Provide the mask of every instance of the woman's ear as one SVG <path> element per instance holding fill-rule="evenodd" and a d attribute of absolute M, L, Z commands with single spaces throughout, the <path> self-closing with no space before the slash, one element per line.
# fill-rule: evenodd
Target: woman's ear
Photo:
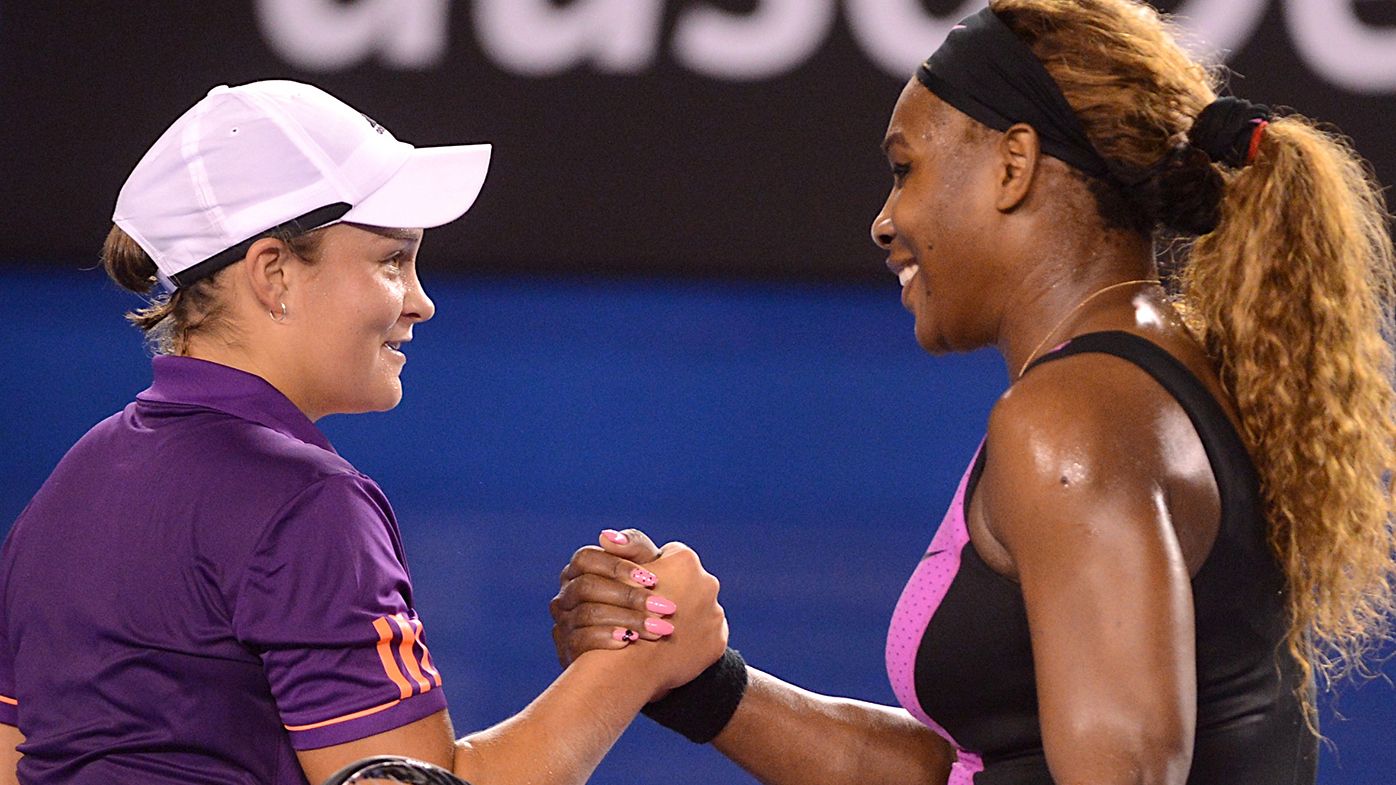
<path fill-rule="evenodd" d="M 244 274 L 254 296 L 262 308 L 273 314 L 280 313 L 290 286 L 290 261 L 293 254 L 283 241 L 276 238 L 263 238 L 253 243 L 244 258 Z"/>
<path fill-rule="evenodd" d="M 997 156 L 996 167 L 999 174 L 998 192 L 995 201 L 995 207 L 1002 212 L 1013 211 L 1025 200 L 1038 173 L 1041 153 L 1039 139 L 1035 129 L 1025 123 L 1018 123 L 1009 127 L 998 140 L 995 151 Z"/>

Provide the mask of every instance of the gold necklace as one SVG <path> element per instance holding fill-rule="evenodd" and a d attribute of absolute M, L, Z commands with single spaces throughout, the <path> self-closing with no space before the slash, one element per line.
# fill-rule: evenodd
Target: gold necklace
<path fill-rule="evenodd" d="M 1097 290 L 1086 297 L 1075 306 L 1062 319 L 1058 321 L 1030 353 L 1014 378 L 1020 378 L 1037 354 L 1053 335 L 1073 316 L 1092 300 L 1102 294 L 1115 289 L 1131 285 L 1142 284 L 1162 284 L 1158 279 L 1134 279 L 1109 285 Z"/>

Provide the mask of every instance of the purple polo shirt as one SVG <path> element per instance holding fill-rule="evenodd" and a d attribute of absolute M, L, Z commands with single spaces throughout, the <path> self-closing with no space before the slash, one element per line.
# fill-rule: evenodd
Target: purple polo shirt
<path fill-rule="evenodd" d="M 15 523 L 0 553 L 0 719 L 24 733 L 20 778 L 27 784 L 217 783 L 305 785 L 294 751 L 349 742 L 418 720 L 445 708 L 444 692 L 426 648 L 395 518 L 380 488 L 336 453 L 322 434 L 287 398 L 258 376 L 192 358 L 160 356 L 154 359 L 154 383 L 124 410 L 95 426 L 69 451 Z"/>

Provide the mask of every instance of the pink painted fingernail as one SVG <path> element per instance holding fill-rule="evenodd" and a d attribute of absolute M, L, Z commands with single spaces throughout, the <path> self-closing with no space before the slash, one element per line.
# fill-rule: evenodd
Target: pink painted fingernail
<path fill-rule="evenodd" d="M 613 631 L 613 639 L 620 642 L 628 643 L 638 639 L 638 633 L 633 630 L 622 628 L 615 628 Z"/>
<path fill-rule="evenodd" d="M 676 606 L 672 601 L 657 595 L 649 597 L 646 601 L 646 606 L 649 611 L 660 614 L 667 615 L 673 614 L 676 610 Z"/>
<path fill-rule="evenodd" d="M 645 629 L 654 634 L 664 636 L 670 635 L 675 629 L 672 623 L 662 619 L 647 618 L 644 623 Z"/>
<path fill-rule="evenodd" d="M 656 585 L 657 581 L 657 577 L 652 573 L 642 568 L 635 568 L 630 575 L 631 579 L 645 587 L 652 587 Z"/>
<path fill-rule="evenodd" d="M 625 534 L 619 531 L 611 529 L 604 529 L 601 533 L 605 538 L 616 544 L 624 545 L 629 543 L 629 537 Z"/>

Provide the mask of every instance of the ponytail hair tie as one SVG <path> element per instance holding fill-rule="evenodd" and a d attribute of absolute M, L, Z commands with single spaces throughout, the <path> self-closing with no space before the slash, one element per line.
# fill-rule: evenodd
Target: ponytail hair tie
<path fill-rule="evenodd" d="M 1258 150 L 1259 145 L 1265 129 L 1269 124 L 1269 120 L 1261 119 L 1254 122 L 1254 129 L 1251 134 L 1245 161 L 1245 165 L 1250 165 L 1254 160 Z"/>
<path fill-rule="evenodd" d="M 1190 144 L 1206 153 L 1214 162 L 1226 164 L 1234 168 L 1241 168 L 1252 162 L 1265 128 L 1273 116 L 1270 107 L 1234 97 L 1221 97 L 1209 104 L 1197 117 L 1188 135 Z"/>

